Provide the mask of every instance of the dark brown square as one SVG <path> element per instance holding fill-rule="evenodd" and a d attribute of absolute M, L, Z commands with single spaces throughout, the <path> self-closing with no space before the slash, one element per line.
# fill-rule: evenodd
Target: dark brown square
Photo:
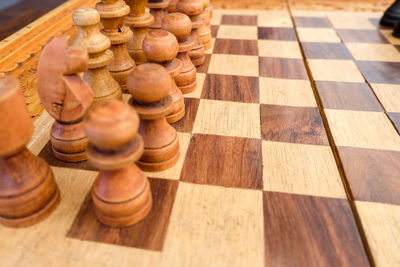
<path fill-rule="evenodd" d="M 311 144 L 318 145 L 329 145 L 328 140 L 318 108 L 310 107 L 296 107 L 260 104 L 260 108 L 261 130 L 263 139 L 271 141 L 275 141 L 295 143 Z"/>
<path fill-rule="evenodd" d="M 345 173 L 355 200 L 378 202 L 399 205 L 400 203 L 400 152 L 396 151 L 392 151 L 368 149 L 348 147 L 338 147 L 339 154 L 342 162 Z"/>
<path fill-rule="evenodd" d="M 219 27 L 218 25 L 211 25 L 211 36 L 214 38 L 218 37 L 217 36 L 218 31 Z"/>
<path fill-rule="evenodd" d="M 302 59 L 275 58 L 269 57 L 259 57 L 259 75 L 265 77 L 279 78 L 290 79 L 299 79 L 308 80 L 307 72 Z"/>
<path fill-rule="evenodd" d="M 223 15 L 222 18 L 221 24 L 232 25 L 240 25 L 253 26 L 257 26 L 257 16 L 241 15 Z"/>
<path fill-rule="evenodd" d="M 337 29 L 336 31 L 343 42 L 347 42 L 352 43 L 350 42 L 361 43 L 388 43 L 387 39 L 378 31 L 380 30 L 365 30 L 345 29 Z"/>
<path fill-rule="evenodd" d="M 388 62 L 366 61 L 355 61 L 364 76 L 369 83 L 381 83 L 396 84 L 400 84 L 400 77 L 399 73 L 400 67 L 400 63 L 396 62 Z"/>
<path fill-rule="evenodd" d="M 259 86 L 258 77 L 235 76 L 229 75 L 207 74 L 204 85 L 202 93 L 201 98 L 206 99 L 211 99 L 229 101 L 233 101 L 251 103 L 259 103 Z"/>
<path fill-rule="evenodd" d="M 199 73 L 207 73 L 209 65 L 210 64 L 211 54 L 205 54 L 205 62 L 201 65 L 196 68 L 198 74 Z"/>
<path fill-rule="evenodd" d="M 334 82 L 324 81 L 316 81 L 316 86 L 322 101 L 324 108 L 335 109 L 357 110 L 362 111 L 374 111 L 383 112 L 381 106 L 369 86 L 365 83 Z"/>
<path fill-rule="evenodd" d="M 349 204 L 346 199 L 337 199 L 272 192 L 263 192 L 264 212 L 265 266 L 370 266 Z"/>
<path fill-rule="evenodd" d="M 182 181 L 200 184 L 216 185 L 228 187 L 255 189 L 262 189 L 262 162 L 261 139 L 254 139 L 211 135 L 195 134 L 191 139 L 181 174 Z"/>
<path fill-rule="evenodd" d="M 332 27 L 330 23 L 327 18 L 319 17 L 293 17 L 296 27 L 303 27 L 322 28 L 330 28 Z"/>
<path fill-rule="evenodd" d="M 50 166 L 60 167 L 76 169 L 91 170 L 96 170 L 87 162 L 89 161 L 84 161 L 76 163 L 66 162 L 56 159 L 52 150 L 52 146 L 50 141 L 48 141 L 48 142 L 43 148 L 39 154 L 39 157 L 43 158 Z"/>
<path fill-rule="evenodd" d="M 388 113 L 387 114 L 396 128 L 400 135 L 400 112 L 390 112 Z"/>
<path fill-rule="evenodd" d="M 282 40 L 293 41 L 297 41 L 297 38 L 295 32 L 292 28 L 288 28 L 270 27 L 258 27 L 258 39 L 269 40 Z"/>
<path fill-rule="evenodd" d="M 243 40 L 223 39 L 216 39 L 214 46 L 213 53 L 216 54 L 228 54 L 247 55 L 258 56 L 258 45 L 257 40 Z"/>
<path fill-rule="evenodd" d="M 132 226 L 122 228 L 110 227 L 101 224 L 95 217 L 93 204 L 90 192 L 87 196 L 67 235 L 68 237 L 92 241 L 151 250 L 161 251 L 163 247 L 164 239 L 168 228 L 169 220 L 178 186 L 178 181 L 150 178 L 150 182 L 153 200 L 153 206 L 151 211 L 144 220 Z"/>
<path fill-rule="evenodd" d="M 400 45 L 394 45 L 396 49 L 400 52 Z"/>
<path fill-rule="evenodd" d="M 180 121 L 170 124 L 179 132 L 184 132 L 191 133 L 193 128 L 195 118 L 196 118 L 198 107 L 200 100 L 201 99 L 195 98 L 186 98 L 184 99 L 185 105 L 185 115 Z"/>
<path fill-rule="evenodd" d="M 301 45 L 305 54 L 306 58 L 311 59 L 353 59 L 352 55 L 351 54 L 343 43 L 328 43 L 308 42 L 302 42 Z"/>

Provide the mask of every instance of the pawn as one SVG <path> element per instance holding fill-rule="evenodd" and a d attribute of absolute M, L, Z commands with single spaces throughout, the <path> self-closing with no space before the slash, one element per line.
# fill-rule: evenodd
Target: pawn
<path fill-rule="evenodd" d="M 111 43 L 107 36 L 103 35 L 99 30 L 100 16 L 96 9 L 88 8 L 82 8 L 77 10 L 73 14 L 73 20 L 78 29 L 78 35 L 74 41 L 73 46 L 85 48 L 89 54 L 88 70 L 84 74 L 84 79 L 88 84 L 94 93 L 93 103 L 105 101 L 109 99 L 122 99 L 122 92 L 118 83 L 111 75 L 107 67 L 113 61 L 113 54 L 111 50 L 109 50 Z"/>
<path fill-rule="evenodd" d="M 197 85 L 196 78 L 196 69 L 189 57 L 188 52 L 192 49 L 194 45 L 194 41 L 190 36 L 192 24 L 190 18 L 184 14 L 180 13 L 172 13 L 167 15 L 164 19 L 162 23 L 162 29 L 171 32 L 177 38 L 179 47 L 178 52 L 177 58 L 181 60 L 182 64 L 182 68 L 180 73 L 174 77 L 177 85 L 183 94 L 191 92 L 195 90 Z"/>
<path fill-rule="evenodd" d="M 177 12 L 176 10 L 176 6 L 178 2 L 178 0 L 170 0 L 170 2 L 168 8 L 168 13 L 172 13 Z"/>
<path fill-rule="evenodd" d="M 146 63 L 139 66 L 132 71 L 128 78 L 128 89 L 132 96 L 129 102 L 139 114 L 141 121 L 139 131 L 144 140 L 144 151 L 143 155 L 137 163 L 140 168 L 146 171 L 161 171 L 169 168 L 176 164 L 179 158 L 179 142 L 176 131 L 167 121 L 165 116 L 171 113 L 173 106 L 172 99 L 169 94 L 172 86 L 172 79 L 169 73 L 165 68 L 158 64 L 152 63 Z"/>
<path fill-rule="evenodd" d="M 211 33 L 211 27 L 210 23 L 211 19 L 211 12 L 212 8 L 209 2 L 209 0 L 204 0 L 202 1 L 203 7 L 203 11 L 201 15 L 199 16 L 203 19 L 203 23 L 201 27 L 199 27 L 198 31 L 198 35 L 200 40 L 204 46 L 205 50 L 207 50 L 212 47 L 211 46 L 211 38 L 212 40 Z"/>
<path fill-rule="evenodd" d="M 44 219 L 57 207 L 60 197 L 59 189 L 54 179 L 53 173 L 46 162 L 40 158 L 32 154 L 26 147 L 33 133 L 33 124 L 29 113 L 26 107 L 24 96 L 18 86 L 18 82 L 13 78 L 9 76 L 2 76 L 0 80 L 0 186 L 0 223 L 10 227 L 23 227 L 31 225 Z"/>
<path fill-rule="evenodd" d="M 198 30 L 203 24 L 203 20 L 200 16 L 203 11 L 203 3 L 199 0 L 179 0 L 176 7 L 178 12 L 182 12 L 190 17 L 192 24 L 191 36 L 195 43 L 191 51 L 189 51 L 189 56 L 191 60 L 195 66 L 199 66 L 205 62 L 205 51 L 204 46 L 200 40 Z"/>
<path fill-rule="evenodd" d="M 85 131 L 89 139 L 88 156 L 89 163 L 100 171 L 96 180 L 93 186 L 92 197 L 96 217 L 103 224 L 114 227 L 122 227 L 131 225 L 136 223 L 143 219 L 150 212 L 152 204 L 152 199 L 149 182 L 147 178 L 139 168 L 135 165 L 135 161 L 139 159 L 143 152 L 143 140 L 137 132 L 139 127 L 139 119 L 137 114 L 133 108 L 119 100 L 109 100 L 93 107 L 86 118 L 84 125 Z"/>
<path fill-rule="evenodd" d="M 148 0 L 147 6 L 150 10 L 150 14 L 153 15 L 154 19 L 154 23 L 148 27 L 151 29 L 160 29 L 163 18 L 168 14 L 168 8 L 170 0 Z"/>
<path fill-rule="evenodd" d="M 172 88 L 169 94 L 172 98 L 173 106 L 172 112 L 165 117 L 169 123 L 173 123 L 182 119 L 185 114 L 185 107 L 183 95 L 177 86 L 174 78 L 181 72 L 182 62 L 176 58 L 178 51 L 178 43 L 176 38 L 174 35 L 167 31 L 159 29 L 151 31 L 143 41 L 143 51 L 148 61 L 161 64 L 168 70 L 172 78 Z"/>
<path fill-rule="evenodd" d="M 50 138 L 54 155 L 57 159 L 68 162 L 79 162 L 87 159 L 86 156 L 87 139 L 83 129 L 82 119 L 93 100 L 93 93 L 89 86 L 85 83 L 78 73 L 86 71 L 88 60 L 88 54 L 84 49 L 80 48 L 67 47 L 68 38 L 54 38 L 47 44 L 43 50 L 38 64 L 37 79 L 37 84 L 38 92 L 41 102 L 51 116 L 56 119 L 51 129 Z"/>
<path fill-rule="evenodd" d="M 130 10 L 129 6 L 122 0 L 103 0 L 95 5 L 101 17 L 101 22 L 104 27 L 101 32 L 109 38 L 111 42 L 111 50 L 114 56 L 112 61 L 108 66 L 109 71 L 113 77 L 119 84 L 122 90 L 126 91 L 126 82 L 128 74 L 135 66 L 135 61 L 130 57 L 126 43 L 131 40 L 133 36 L 133 33 L 129 27 L 124 25 L 124 19 L 129 14 Z"/>

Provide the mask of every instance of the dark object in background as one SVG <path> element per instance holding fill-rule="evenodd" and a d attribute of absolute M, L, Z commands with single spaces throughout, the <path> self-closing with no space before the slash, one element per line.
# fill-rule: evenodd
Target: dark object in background
<path fill-rule="evenodd" d="M 400 21 L 398 22 L 397 23 L 394 28 L 392 35 L 398 38 L 400 38 Z"/>
<path fill-rule="evenodd" d="M 47 13 L 61 4 L 68 0 L 1 0 L 0 7 L 0 40 L 5 38 L 14 33 L 35 20 L 43 15 Z"/>
<path fill-rule="evenodd" d="M 400 0 L 396 0 L 385 12 L 383 16 L 380 21 L 380 24 L 386 26 L 390 27 L 394 27 L 399 20 L 400 22 Z"/>

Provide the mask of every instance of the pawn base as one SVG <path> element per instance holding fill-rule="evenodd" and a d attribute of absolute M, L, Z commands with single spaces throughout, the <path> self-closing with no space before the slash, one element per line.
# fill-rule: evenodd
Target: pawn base
<path fill-rule="evenodd" d="M 80 162 L 87 160 L 87 156 L 85 151 L 76 153 L 65 153 L 58 151 L 52 147 L 52 150 L 55 157 L 56 158 L 61 161 L 73 163 Z"/>
<path fill-rule="evenodd" d="M 142 170 L 150 172 L 156 172 L 165 170 L 170 168 L 175 165 L 178 161 L 180 156 L 180 153 L 178 149 L 177 151 L 173 157 L 167 160 L 160 162 L 153 163 L 140 161 L 140 160 L 135 163 L 142 169 Z"/>
<path fill-rule="evenodd" d="M 183 107 L 177 112 L 172 114 L 169 114 L 166 118 L 169 124 L 170 123 L 174 123 L 180 120 L 184 117 L 185 113 L 185 106 L 181 106 Z"/>
<path fill-rule="evenodd" d="M 179 87 L 180 91 L 181 89 L 182 94 L 186 94 L 192 92 L 196 89 L 197 83 L 196 79 L 194 82 L 188 85 L 182 86 Z"/>
<path fill-rule="evenodd" d="M 0 216 L 0 223 L 8 227 L 18 228 L 30 226 L 47 218 L 53 211 L 58 205 L 60 201 L 60 193 L 58 188 L 56 188 L 53 196 L 50 200 L 43 208 L 36 212 L 30 215 L 25 217 L 15 218 L 4 217 Z"/>
<path fill-rule="evenodd" d="M 197 67 L 201 65 L 205 62 L 205 57 L 204 55 L 198 58 L 192 58 L 191 60 L 193 64 Z"/>

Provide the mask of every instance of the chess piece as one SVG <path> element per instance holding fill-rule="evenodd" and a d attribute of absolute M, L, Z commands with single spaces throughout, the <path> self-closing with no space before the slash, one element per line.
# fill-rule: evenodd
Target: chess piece
<path fill-rule="evenodd" d="M 130 56 L 126 46 L 127 42 L 131 40 L 133 36 L 133 34 L 129 27 L 124 26 L 124 20 L 130 11 L 129 5 L 128 7 L 123 0 L 103 0 L 96 4 L 96 10 L 100 13 L 101 22 L 104 27 L 101 32 L 109 38 L 111 42 L 111 50 L 114 56 L 112 61 L 108 66 L 109 71 L 113 77 L 119 84 L 122 90 L 127 90 L 126 85 L 128 73 L 135 67 L 135 62 Z"/>
<path fill-rule="evenodd" d="M 189 16 L 192 22 L 191 36 L 195 43 L 193 48 L 188 53 L 190 58 L 192 62 L 195 66 L 199 66 L 205 62 L 205 53 L 204 46 L 199 38 L 198 29 L 203 25 L 203 20 L 200 16 L 203 11 L 203 5 L 201 0 L 180 0 L 177 4 L 177 11 L 185 14 Z"/>
<path fill-rule="evenodd" d="M 44 219 L 57 207 L 60 198 L 60 194 L 52 172 L 47 163 L 42 159 L 32 154 L 26 147 L 33 133 L 33 124 L 29 113 L 27 109 L 24 97 L 18 86 L 18 82 L 13 78 L 9 76 L 1 76 L 0 81 L 0 184 L 0 223 L 10 227 L 23 227 L 31 225 Z"/>
<path fill-rule="evenodd" d="M 166 16 L 163 20 L 162 25 L 162 29 L 170 32 L 175 35 L 178 41 L 179 48 L 177 58 L 181 60 L 182 64 L 182 68 L 180 73 L 174 77 L 177 85 L 183 94 L 191 92 L 195 90 L 197 85 L 196 78 L 196 69 L 189 57 L 188 52 L 194 47 L 194 42 L 190 35 L 191 31 L 192 24 L 190 18 L 184 14 L 180 13 L 171 13 Z"/>
<path fill-rule="evenodd" d="M 132 96 L 129 102 L 139 114 L 141 121 L 139 131 L 144 141 L 144 151 L 143 155 L 137 163 L 140 168 L 146 171 L 161 171 L 169 168 L 177 162 L 180 154 L 179 149 L 179 143 L 176 130 L 167 122 L 165 116 L 171 113 L 173 105 L 171 96 L 169 95 L 172 85 L 172 79 L 169 73 L 165 68 L 158 64 L 152 63 L 146 63 L 135 68 L 128 77 L 128 89 Z"/>
<path fill-rule="evenodd" d="M 154 18 L 151 14 L 146 12 L 146 8 L 147 0 L 125 0 L 130 7 L 130 13 L 125 20 L 125 24 L 130 27 L 133 32 L 133 36 L 127 45 L 129 53 L 135 61 L 137 65 L 142 64 L 146 61 L 145 57 L 142 50 L 142 43 L 148 32 L 148 27 L 154 23 Z"/>
<path fill-rule="evenodd" d="M 83 129 L 82 119 L 93 100 L 93 92 L 78 74 L 87 70 L 88 54 L 84 49 L 75 47 L 67 47 L 68 38 L 55 38 L 47 44 L 43 50 L 38 64 L 37 85 L 39 97 L 43 105 L 51 116 L 56 119 L 51 129 L 50 138 L 53 152 L 56 158 L 63 161 L 72 162 L 77 162 L 86 160 L 86 155 L 87 139 Z"/>
<path fill-rule="evenodd" d="M 168 8 L 170 0 L 148 0 L 147 6 L 150 10 L 150 14 L 152 14 L 154 18 L 154 23 L 148 27 L 151 29 L 160 29 L 163 18 L 168 14 Z"/>
<path fill-rule="evenodd" d="M 113 79 L 107 67 L 113 60 L 113 55 L 112 51 L 108 49 L 111 45 L 110 40 L 99 31 L 100 15 L 96 9 L 88 8 L 82 8 L 77 10 L 73 14 L 73 20 L 78 29 L 78 35 L 74 41 L 73 46 L 85 48 L 89 54 L 88 70 L 84 74 L 84 79 L 93 91 L 94 93 L 93 103 L 105 101 L 109 99 L 122 99 L 122 92 L 118 82 Z"/>
<path fill-rule="evenodd" d="M 386 26 L 390 27 L 394 27 L 399 20 L 400 22 L 400 0 L 396 0 L 384 13 L 384 14 L 380 21 L 380 24 Z"/>
<path fill-rule="evenodd" d="M 170 0 L 170 2 L 168 8 L 168 13 L 172 13 L 177 12 L 176 7 L 178 0 Z"/>
<path fill-rule="evenodd" d="M 395 37 L 400 38 L 400 21 L 397 23 L 396 23 L 395 27 L 394 27 L 392 35 Z"/>
<path fill-rule="evenodd" d="M 96 216 L 99 221 L 109 226 L 120 227 L 132 225 L 143 219 L 151 210 L 152 202 L 149 181 L 140 169 L 135 165 L 135 161 L 139 159 L 143 152 L 143 139 L 137 134 L 139 126 L 139 119 L 137 114 L 133 108 L 119 100 L 110 100 L 95 106 L 89 112 L 84 124 L 85 131 L 89 139 L 88 156 L 89 163 L 96 168 L 100 170 L 99 174 L 93 186 L 92 197 Z"/>
<path fill-rule="evenodd" d="M 169 94 L 172 98 L 173 106 L 172 112 L 165 117 L 169 123 L 173 123 L 182 119 L 185 113 L 185 107 L 183 95 L 177 86 L 174 78 L 181 72 L 182 62 L 176 58 L 178 51 L 178 43 L 176 37 L 168 31 L 157 29 L 149 32 L 143 42 L 143 51 L 148 61 L 161 64 L 168 70 L 172 78 L 172 88 Z"/>
<path fill-rule="evenodd" d="M 204 49 L 207 50 L 212 47 L 211 46 L 211 38 L 212 40 L 211 33 L 211 27 L 210 23 L 211 17 L 211 10 L 212 8 L 209 2 L 209 0 L 204 0 L 202 1 L 203 7 L 203 11 L 201 15 L 199 16 L 203 19 L 203 23 L 201 27 L 199 27 L 198 31 L 198 35 L 200 40 L 204 46 Z"/>

